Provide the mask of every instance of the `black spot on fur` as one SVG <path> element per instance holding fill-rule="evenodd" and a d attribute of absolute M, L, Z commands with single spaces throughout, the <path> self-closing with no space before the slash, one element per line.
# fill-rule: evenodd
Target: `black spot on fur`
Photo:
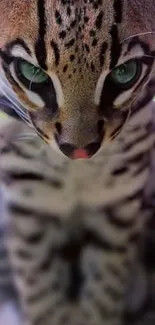
<path fill-rule="evenodd" d="M 70 54 L 70 60 L 71 62 L 74 61 L 75 57 L 76 56 L 72 54 L 71 56 Z"/>
<path fill-rule="evenodd" d="M 92 46 L 95 47 L 97 45 L 98 41 L 95 37 L 92 42 Z"/>
<path fill-rule="evenodd" d="M 63 72 L 65 73 L 67 71 L 68 67 L 67 63 L 63 68 Z"/>
<path fill-rule="evenodd" d="M 57 9 L 55 12 L 55 15 L 56 23 L 60 25 L 62 24 L 62 20 L 61 15 Z"/>
<path fill-rule="evenodd" d="M 73 46 L 75 42 L 75 39 L 73 37 L 70 41 L 65 44 L 65 47 L 69 49 L 69 48 Z"/>
<path fill-rule="evenodd" d="M 63 30 L 59 33 L 59 38 L 64 39 L 66 36 L 66 32 L 67 31 Z"/>
<path fill-rule="evenodd" d="M 60 56 L 59 49 L 56 43 L 56 41 L 55 43 L 52 39 L 51 44 L 51 45 L 53 49 L 55 57 L 55 64 L 58 65 L 60 60 Z"/>
<path fill-rule="evenodd" d="M 96 20 L 95 24 L 97 29 L 101 29 L 102 25 L 103 17 L 103 11 L 101 11 L 98 15 L 96 19 Z"/>

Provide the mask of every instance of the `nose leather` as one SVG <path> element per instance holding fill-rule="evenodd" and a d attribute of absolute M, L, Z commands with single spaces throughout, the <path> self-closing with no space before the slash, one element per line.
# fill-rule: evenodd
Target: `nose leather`
<path fill-rule="evenodd" d="M 82 158 L 86 159 L 92 157 L 99 149 L 101 144 L 99 143 L 101 142 L 93 142 L 82 148 L 77 148 L 73 145 L 68 143 L 64 143 L 59 145 L 59 149 L 67 156 L 72 159 L 78 159 Z"/>

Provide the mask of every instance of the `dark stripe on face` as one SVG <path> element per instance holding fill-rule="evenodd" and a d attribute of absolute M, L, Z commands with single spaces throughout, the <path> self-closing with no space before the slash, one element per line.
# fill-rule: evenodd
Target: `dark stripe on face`
<path fill-rule="evenodd" d="M 102 92 L 100 100 L 100 104 L 99 108 L 100 114 L 106 114 L 107 119 L 113 115 L 113 104 L 115 100 L 123 91 L 123 90 L 118 88 L 112 81 L 111 83 L 111 79 L 107 76 L 104 83 Z M 117 112 L 119 112 L 118 109 Z M 116 110 L 115 111 L 116 113 Z"/>
<path fill-rule="evenodd" d="M 113 25 L 110 32 L 111 38 L 111 58 L 110 69 L 113 69 L 116 65 L 120 56 L 121 52 L 121 46 L 118 35 L 118 30 L 117 25 L 113 24 Z"/>
<path fill-rule="evenodd" d="M 126 113 L 122 114 L 122 121 L 120 125 L 114 129 L 114 130 L 110 135 L 110 137 L 112 140 L 115 139 L 115 138 L 121 131 L 124 124 L 126 120 L 128 115 L 128 110 Z"/>
<path fill-rule="evenodd" d="M 110 31 L 111 39 L 111 58 L 110 69 L 113 69 L 116 65 L 121 54 L 121 49 L 122 49 L 119 38 L 118 33 L 118 28 L 117 24 L 120 24 L 122 20 L 122 4 L 121 0 L 114 0 L 113 6 L 114 14 L 114 19 L 113 24 Z"/>
<path fill-rule="evenodd" d="M 46 20 L 45 15 L 44 0 L 38 0 L 38 11 L 39 23 L 38 40 L 36 43 L 35 48 L 35 52 L 38 62 L 42 69 L 47 70 L 46 60 L 47 56 L 45 42 L 44 38 L 46 33 Z"/>
<path fill-rule="evenodd" d="M 17 81 L 13 78 L 11 73 L 7 65 L 5 65 L 5 61 L 2 65 L 2 67 L 4 71 L 8 81 L 11 83 L 9 84 L 13 84 L 20 90 L 24 93 L 24 92 L 19 85 Z"/>
<path fill-rule="evenodd" d="M 114 0 L 114 4 L 115 18 L 115 22 L 117 23 L 121 23 L 122 21 L 122 14 L 123 10 L 122 5 L 122 1 L 120 0 Z"/>
<path fill-rule="evenodd" d="M 114 117 L 116 116 L 116 118 L 119 117 L 121 117 L 121 122 L 119 122 L 119 125 L 112 131 L 110 135 L 110 139 L 113 140 L 117 137 L 122 130 L 125 123 L 126 123 L 127 119 L 130 115 L 130 111 L 128 110 L 124 112 L 119 111 L 121 112 L 116 112 L 118 111 L 114 112 L 114 110 L 111 115 L 113 118 L 114 119 L 115 119 Z"/>
<path fill-rule="evenodd" d="M 3 51 L 0 49 L 0 56 L 3 61 L 6 65 L 10 65 L 13 61 L 13 57 L 7 53 Z"/>

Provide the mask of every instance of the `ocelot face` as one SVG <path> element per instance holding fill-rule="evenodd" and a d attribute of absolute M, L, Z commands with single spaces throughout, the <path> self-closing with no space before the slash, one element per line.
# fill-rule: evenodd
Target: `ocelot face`
<path fill-rule="evenodd" d="M 155 85 L 154 73 L 155 39 L 153 32 L 155 28 L 155 11 L 154 0 L 149 1 L 139 0 L 80 0 L 76 1 L 58 0 L 13 0 L 0 0 L 0 47 L 1 65 L 6 78 L 9 82 L 21 105 L 17 110 L 19 114 L 23 113 L 33 125 L 37 132 L 44 140 L 70 158 L 88 158 L 96 154 L 106 141 L 111 141 L 118 135 L 130 114 L 135 111 L 144 99 L 145 104 L 153 97 Z"/>

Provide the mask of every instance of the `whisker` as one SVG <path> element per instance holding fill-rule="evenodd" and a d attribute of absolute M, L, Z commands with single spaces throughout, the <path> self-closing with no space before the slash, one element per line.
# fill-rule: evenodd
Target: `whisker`
<path fill-rule="evenodd" d="M 10 104 L 12 104 L 12 106 L 10 105 L 11 108 L 15 110 L 20 117 L 24 120 L 31 126 L 32 126 L 31 122 L 30 122 L 26 113 L 19 105 L 18 101 L 15 97 L 15 95 L 11 88 L 9 88 L 0 78 L 0 84 L 2 87 L 0 88 L 0 92 L 4 97 L 5 98 L 9 101 Z M 8 90 L 9 92 L 9 95 L 8 92 L 7 93 Z M 6 90 L 5 92 L 5 90 L 6 88 L 7 92 Z"/>
<path fill-rule="evenodd" d="M 15 100 L 12 99 L 11 96 L 10 96 L 2 89 L 1 88 L 1 92 L 13 105 L 13 106 L 17 107 L 17 109 L 21 110 L 19 106 L 16 104 Z M 0 84 L 4 86 L 5 85 L 0 79 Z"/>
<path fill-rule="evenodd" d="M 30 140 L 36 137 L 38 137 L 38 134 L 34 133 L 25 133 L 21 134 L 18 138 L 17 136 L 17 140 L 29 140 L 30 138 Z"/>
<path fill-rule="evenodd" d="M 29 86 L 29 90 L 31 90 L 31 87 L 36 75 L 37 75 L 40 70 L 40 68 L 38 68 L 36 72 L 32 77 L 32 79 Z"/>
<path fill-rule="evenodd" d="M 11 87 L 7 84 L 0 78 L 1 85 L 4 87 L 5 87 L 6 90 L 9 91 L 9 94 L 12 94 L 15 99 L 15 94 Z M 0 87 L 0 93 L 2 89 Z M 17 97 L 16 100 L 17 102 Z"/>
<path fill-rule="evenodd" d="M 155 59 L 155 56 L 149 55 L 143 55 L 143 57 L 148 57 L 154 59 Z"/>
<path fill-rule="evenodd" d="M 151 31 L 149 32 L 145 32 L 134 34 L 124 39 L 121 43 L 122 43 L 130 39 L 135 37 L 140 36 L 151 34 L 155 34 L 155 32 Z"/>

